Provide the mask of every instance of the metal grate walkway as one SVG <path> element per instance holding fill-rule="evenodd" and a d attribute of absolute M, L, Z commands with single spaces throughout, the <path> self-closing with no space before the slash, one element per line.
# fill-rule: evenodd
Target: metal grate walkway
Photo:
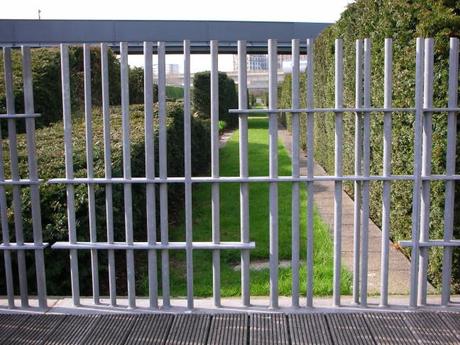
<path fill-rule="evenodd" d="M 434 312 L 409 312 L 403 313 L 387 312 L 385 313 L 331 313 L 299 314 L 183 314 L 123 314 L 101 315 L 52 315 L 0 314 L 0 344 L 30 345 L 39 344 L 68 345 L 72 344 L 99 345 L 118 345 L 153 344 L 179 345 L 194 344 L 268 345 L 333 344 L 460 344 L 460 313 Z"/>

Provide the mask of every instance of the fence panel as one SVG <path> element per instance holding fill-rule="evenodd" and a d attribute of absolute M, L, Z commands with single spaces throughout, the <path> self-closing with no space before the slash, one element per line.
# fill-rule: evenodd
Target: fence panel
<path fill-rule="evenodd" d="M 187 309 L 195 308 L 193 257 L 194 250 L 212 251 L 213 305 L 221 307 L 221 250 L 241 250 L 241 304 L 250 309 L 250 251 L 257 244 L 250 241 L 250 214 L 249 195 L 251 183 L 267 183 L 269 188 L 269 301 L 267 307 L 279 309 L 279 220 L 278 187 L 280 183 L 289 183 L 292 189 L 291 230 L 292 308 L 301 306 L 300 266 L 306 264 L 306 307 L 314 307 L 314 269 L 314 244 L 314 182 L 331 181 L 334 185 L 333 265 L 332 307 L 341 307 L 343 182 L 354 182 L 353 273 L 352 302 L 365 308 L 368 303 L 370 184 L 373 180 L 383 183 L 382 211 L 380 307 L 391 305 L 388 294 L 389 274 L 391 186 L 396 180 L 413 182 L 412 228 L 410 240 L 400 241 L 401 247 L 412 247 L 409 308 L 427 304 L 427 283 L 428 250 L 433 247 L 442 247 L 444 251 L 441 304 L 448 307 L 450 299 L 453 248 L 460 246 L 460 241 L 453 238 L 455 180 L 460 180 L 455 168 L 458 103 L 458 38 L 450 39 L 448 104 L 446 108 L 433 108 L 433 79 L 434 39 L 417 38 L 414 107 L 398 108 L 392 106 L 393 58 L 392 39 L 384 41 L 384 105 L 380 107 L 371 105 L 371 43 L 369 39 L 356 40 L 355 87 L 355 106 L 344 106 L 344 47 L 341 38 L 335 41 L 335 100 L 333 108 L 314 108 L 313 40 L 292 39 L 291 44 L 292 68 L 292 104 L 290 109 L 278 109 L 278 41 L 272 38 L 266 42 L 268 57 L 269 103 L 267 109 L 248 109 L 247 41 L 238 40 L 238 108 L 229 111 L 239 118 L 239 176 L 221 176 L 219 169 L 219 71 L 218 60 L 221 44 L 216 40 L 210 41 L 211 168 L 210 176 L 192 176 L 191 41 L 183 40 L 184 82 L 184 175 L 177 177 L 168 176 L 166 73 L 166 42 L 143 42 L 144 65 L 145 177 L 132 176 L 129 84 L 128 41 L 119 44 L 120 58 L 123 177 L 112 177 L 111 125 L 109 95 L 108 43 L 100 43 L 101 66 L 104 177 L 96 177 L 93 127 L 90 43 L 83 44 L 86 177 L 75 177 L 73 143 L 78 139 L 73 136 L 68 44 L 60 44 L 65 163 L 65 177 L 52 178 L 46 183 L 64 185 L 66 190 L 68 241 L 53 243 L 52 249 L 70 250 L 70 277 L 73 305 L 81 305 L 78 251 L 89 251 L 91 258 L 92 302 L 101 304 L 99 268 L 102 264 L 100 251 L 107 251 L 109 305 L 115 307 L 120 297 L 117 292 L 115 250 L 126 254 L 126 278 L 128 308 L 135 309 L 137 304 L 135 268 L 135 251 L 146 251 L 149 309 L 171 308 L 170 250 L 185 250 Z M 2 243 L 8 307 L 16 307 L 15 293 L 19 292 L 20 306 L 26 309 L 30 303 L 26 264 L 26 251 L 34 251 L 38 305 L 42 310 L 47 307 L 44 249 L 40 208 L 39 179 L 35 138 L 35 118 L 33 96 L 30 47 L 21 48 L 25 114 L 15 114 L 11 47 L 3 47 L 3 53 L 7 114 L 0 114 L 0 121 L 8 126 L 8 156 L 10 179 L 5 178 L 4 140 L 0 139 L 0 212 L 2 231 Z M 392 140 L 392 117 L 395 112 L 414 114 L 414 161 L 412 174 L 393 176 L 391 162 Z M 267 114 L 269 126 L 269 172 L 267 176 L 250 176 L 248 157 L 248 118 L 249 114 Z M 335 121 L 334 175 L 319 176 L 314 173 L 314 135 L 315 117 L 327 114 L 333 114 Z M 239 184 L 240 242 L 221 242 L 220 216 L 221 183 Z M 197 184 L 211 184 L 211 239 L 207 242 L 193 241 L 193 186 Z M 433 175 L 431 169 L 431 149 L 433 142 L 432 113 L 446 113 L 448 123 L 445 174 Z M 169 226 L 168 191 L 170 184 L 184 185 L 185 242 L 170 242 Z M 444 239 L 429 239 L 430 181 L 445 181 Z M 292 172 L 290 176 L 278 176 L 278 116 L 281 112 L 292 116 Z M 383 167 L 381 175 L 371 175 L 371 120 L 383 115 Z M 146 242 L 137 241 L 134 236 L 133 203 L 133 184 L 145 186 Z M 86 185 L 89 221 L 89 242 L 77 240 L 75 185 Z M 350 113 L 355 117 L 354 150 L 354 175 L 343 175 L 344 115 Z M 113 188 L 117 183 L 123 187 L 124 241 L 115 242 L 114 209 Z M 107 241 L 96 237 L 96 188 L 99 184 L 104 187 Z M 17 121 L 25 119 L 28 177 L 21 179 L 18 162 Z M 30 188 L 33 242 L 27 242 L 24 236 L 21 188 Z M 153 60 L 155 51 L 158 59 L 158 147 L 156 151 L 152 133 L 155 121 L 153 111 Z M 301 119 L 306 116 L 307 158 L 306 175 L 301 175 L 300 156 Z M 307 51 L 306 94 L 300 95 L 300 53 Z M 307 239 L 305 256 L 301 251 L 300 239 L 305 230 Z M 301 208 L 301 188 L 307 191 L 306 209 Z M 300 227 L 302 212 L 306 213 L 306 230 Z M 15 286 L 14 263 L 17 263 L 19 285 Z M 154 163 L 157 151 L 159 164 L 157 171 Z M 302 97 L 306 98 L 306 108 L 301 108 Z M 11 209 L 13 216 L 9 223 L 8 213 Z M 12 224 L 15 230 L 14 235 L 9 232 Z"/>

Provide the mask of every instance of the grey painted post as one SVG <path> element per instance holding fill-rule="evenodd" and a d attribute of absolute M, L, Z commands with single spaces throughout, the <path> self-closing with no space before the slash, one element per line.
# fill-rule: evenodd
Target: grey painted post
<path fill-rule="evenodd" d="M 101 69 L 102 91 L 102 103 L 103 125 L 104 155 L 104 166 L 105 178 L 110 181 L 112 177 L 111 158 L 111 146 L 110 125 L 109 86 L 108 63 L 108 45 L 105 43 L 101 43 Z M 107 236 L 107 241 L 110 245 L 114 243 L 113 214 L 113 189 L 111 183 L 106 183 L 105 188 L 106 218 Z M 108 261 L 109 291 L 111 306 L 116 306 L 116 283 L 115 260 L 115 254 L 113 249 L 108 249 Z"/>
<path fill-rule="evenodd" d="M 219 134 L 218 130 L 219 114 L 219 102 L 218 51 L 218 43 L 215 39 L 210 42 L 211 52 L 211 72 L 210 76 L 211 106 L 211 172 L 212 178 L 219 178 Z M 212 183 L 211 187 L 212 191 L 212 237 L 213 243 L 218 244 L 220 241 L 220 188 L 219 183 Z M 220 306 L 220 250 L 216 249 L 212 251 L 213 260 L 213 288 L 214 306 Z"/>
<path fill-rule="evenodd" d="M 192 185 L 191 181 L 192 173 L 191 161 L 192 163 L 191 140 L 191 127 L 190 82 L 190 41 L 186 40 L 184 42 L 184 161 L 185 195 L 185 209 L 186 243 L 187 280 L 187 305 L 188 309 L 192 309 L 194 306 L 193 291 L 193 236 L 192 231 L 193 227 L 192 206 Z"/>
<path fill-rule="evenodd" d="M 128 53 L 128 47 L 127 42 L 120 42 L 121 92 L 122 127 L 123 161 L 123 176 L 124 180 L 131 180 L 131 164 L 130 141 L 130 127 L 129 104 L 129 76 Z M 129 183 L 124 183 L 123 187 L 124 195 L 125 236 L 126 242 L 129 246 L 133 244 L 133 225 L 132 202 L 132 185 Z M 128 304 L 129 308 L 136 308 L 135 283 L 134 251 L 131 249 L 126 249 L 127 278 L 128 296 Z"/>
<path fill-rule="evenodd" d="M 383 181 L 382 212 L 382 226 L 381 249 L 381 278 L 380 301 L 380 306 L 384 307 L 388 305 L 389 257 L 390 221 L 391 184 L 390 180 Z M 391 177 L 392 132 L 392 111 L 384 111 L 384 127 L 383 150 L 383 177 Z M 390 109 L 392 106 L 392 58 L 393 54 L 392 47 L 392 39 L 385 38 L 384 81 L 384 108 Z"/>
<path fill-rule="evenodd" d="M 13 84 L 13 77 L 11 55 L 11 48 L 5 46 L 4 51 L 4 67 L 5 89 L 7 114 L 15 115 L 15 108 Z M 18 164 L 17 144 L 16 123 L 16 118 L 8 118 L 8 130 L 10 163 L 11 175 L 13 181 L 18 181 L 20 178 Z M 14 222 L 16 242 L 19 246 L 24 244 L 20 186 L 16 184 L 12 186 Z M 28 307 L 28 289 L 25 250 L 17 250 L 17 260 L 21 305 L 24 308 Z"/>
<path fill-rule="evenodd" d="M 83 44 L 84 70 L 84 99 L 85 121 L 85 134 L 87 169 L 87 177 L 90 179 L 94 178 L 93 145 L 92 112 L 91 78 L 91 71 L 90 48 L 89 44 Z M 88 207 L 89 219 L 90 241 L 92 243 L 97 243 L 96 215 L 95 198 L 95 184 L 88 184 Z M 96 249 L 91 249 L 91 267 L 92 279 L 93 301 L 95 304 L 99 304 L 99 283 L 98 260 L 98 254 Z"/>
<path fill-rule="evenodd" d="M 413 308 L 417 307 L 419 255 L 420 210 L 420 207 L 422 162 L 421 163 L 422 153 L 422 141 L 423 119 L 423 74 L 424 68 L 423 64 L 424 58 L 424 38 L 417 38 L 416 49 L 416 68 L 415 107 L 416 109 L 414 127 L 414 180 L 413 193 L 411 241 L 412 241 L 411 263 L 410 286 L 410 294 L 409 305 Z"/>
<path fill-rule="evenodd" d="M 300 202 L 300 182 L 292 182 L 292 219 L 291 223 L 292 227 L 292 240 L 291 244 L 292 252 L 292 262 L 291 266 L 292 272 L 292 307 L 299 307 L 299 269 L 300 265 L 299 260 L 299 245 L 300 239 L 299 228 L 300 218 L 299 214 Z M 299 50 L 300 52 L 299 39 L 292 39 L 292 83 L 291 88 L 292 100 L 291 109 L 299 109 L 300 105 L 299 92 L 299 83 L 300 61 Z M 299 147 L 300 135 L 300 122 L 299 113 L 292 113 L 292 177 L 296 178 L 300 177 L 300 170 L 299 159 L 300 151 Z"/>
<path fill-rule="evenodd" d="M 71 114 L 71 104 L 69 66 L 68 44 L 60 44 L 61 60 L 61 76 L 62 94 L 63 116 L 64 134 L 65 156 L 65 175 L 66 180 L 73 180 L 74 176 L 73 165 L 72 123 Z M 69 183 L 66 186 L 67 210 L 69 237 L 69 244 L 76 244 L 77 240 L 75 216 L 75 204 L 74 185 Z M 73 305 L 77 307 L 80 303 L 79 280 L 78 263 L 78 253 L 76 249 L 70 249 L 71 278 L 72 296 Z"/>
<path fill-rule="evenodd" d="M 153 51 L 152 42 L 144 42 L 144 96 L 145 136 L 145 152 L 146 178 L 150 180 L 155 179 L 155 163 L 154 140 L 153 107 L 153 74 L 152 53 Z M 147 236 L 148 244 L 152 245 L 156 244 L 156 214 L 155 187 L 155 183 L 146 183 L 146 206 L 147 228 Z M 149 302 L 150 308 L 158 308 L 158 288 L 157 265 L 157 250 L 150 249 L 148 252 L 148 260 Z"/>
<path fill-rule="evenodd" d="M 243 110 L 247 109 L 247 68 L 246 41 L 238 41 L 238 97 L 239 109 Z M 240 178 L 248 178 L 248 129 L 247 114 L 239 114 L 239 162 Z M 249 187 L 248 183 L 240 183 L 240 227 L 241 239 L 243 243 L 249 243 Z M 244 306 L 250 306 L 250 280 L 249 276 L 250 254 L 249 250 L 241 250 L 241 280 L 242 302 Z"/>
<path fill-rule="evenodd" d="M 167 139 L 166 116 L 166 96 L 165 92 L 166 86 L 165 55 L 165 42 L 158 42 L 158 96 L 159 118 L 159 177 L 163 180 L 167 179 Z M 168 230 L 168 188 L 166 183 L 161 183 L 159 188 L 160 198 L 160 220 L 161 242 L 162 245 L 168 245 L 169 239 Z M 163 249 L 161 253 L 162 261 L 162 287 L 163 307 L 170 308 L 169 263 L 169 253 L 168 249 Z"/>
<path fill-rule="evenodd" d="M 362 225 L 361 248 L 361 306 L 367 306 L 368 270 L 368 243 L 369 221 L 370 210 L 369 209 L 369 180 L 364 180 L 362 187 Z M 371 108 L 371 44 L 370 39 L 366 38 L 364 41 L 364 108 Z M 364 178 L 369 178 L 370 172 L 370 111 L 364 112 L 363 131 L 363 172 Z"/>
<path fill-rule="evenodd" d="M 424 85 L 423 108 L 432 108 L 433 90 L 433 65 L 434 61 L 433 50 L 433 39 L 428 37 L 425 41 L 424 70 Z M 425 111 L 423 118 L 422 151 L 422 176 L 431 176 L 432 139 L 432 111 Z M 423 180 L 422 184 L 420 224 L 420 241 L 425 242 L 429 240 L 430 206 L 430 180 Z M 418 301 L 419 305 L 426 305 L 427 283 L 428 255 L 429 247 L 421 247 L 419 255 L 418 290 Z"/>
<path fill-rule="evenodd" d="M 26 134 L 29 176 L 31 184 L 30 186 L 32 221 L 34 245 L 39 246 L 43 245 L 42 226 L 41 218 L 40 195 L 38 181 L 38 173 L 35 134 L 35 118 L 26 118 Z M 24 94 L 24 108 L 26 115 L 34 114 L 34 105 L 30 48 L 22 45 L 23 86 Z M 46 276 L 45 271 L 44 254 L 43 249 L 37 248 L 34 250 L 36 273 L 37 289 L 37 293 L 39 308 L 43 310 L 47 309 Z"/>
<path fill-rule="evenodd" d="M 3 184 L 0 184 L 0 211 L 2 231 L 2 241 L 5 246 L 10 245 L 10 236 L 8 220 L 8 209 L 7 205 L 6 198 L 5 188 Z M 14 308 L 15 304 L 14 299 L 14 291 L 13 278 L 11 258 L 11 250 L 3 250 L 4 259 L 5 275 L 8 300 L 8 308 Z M 3 148 L 3 140 L 1 136 L 1 128 L 0 131 L 0 183 L 5 181 L 4 167 Z M 2 49 L 5 51 L 6 47 Z"/>
<path fill-rule="evenodd" d="M 277 41 L 271 38 L 268 43 L 269 77 L 269 163 L 269 178 L 278 178 L 278 128 L 277 113 L 270 111 L 277 109 Z M 278 187 L 277 182 L 269 182 L 269 218 L 270 258 L 270 308 L 278 308 L 278 218 Z"/>
<path fill-rule="evenodd" d="M 459 42 L 458 38 L 450 38 L 449 71 L 448 107 L 453 108 L 458 106 L 458 76 Z M 451 110 L 448 114 L 447 147 L 446 158 L 446 175 L 450 176 L 455 175 L 457 122 L 457 113 Z M 455 180 L 447 180 L 445 190 L 444 230 L 444 241 L 451 241 L 453 237 L 454 207 L 455 193 Z M 445 246 L 443 250 L 442 289 L 442 296 L 441 305 L 447 306 L 450 299 L 451 278 L 452 270 L 452 247 Z"/>
<path fill-rule="evenodd" d="M 340 306 L 340 293 L 341 271 L 341 242 L 342 220 L 342 181 L 336 179 L 335 183 L 334 198 L 334 251 L 333 268 L 334 272 L 333 279 L 333 306 L 337 307 Z M 335 108 L 338 109 L 343 108 L 343 41 L 340 39 L 336 39 L 335 44 Z M 335 119 L 335 177 L 342 177 L 342 169 L 343 122 L 343 112 L 335 112 Z"/>
<path fill-rule="evenodd" d="M 361 219 L 361 189 L 362 183 L 359 181 L 354 181 L 354 223 L 353 246 L 353 301 L 355 304 L 359 304 L 360 264 Z M 363 40 L 357 39 L 355 45 L 355 100 L 355 108 L 362 108 L 363 96 L 363 79 L 363 73 L 362 69 L 363 65 Z M 355 141 L 354 145 L 355 155 L 354 169 L 356 177 L 362 175 L 362 114 L 359 112 L 355 112 Z"/>
<path fill-rule="evenodd" d="M 313 181 L 311 180 L 307 182 L 307 253 L 306 257 L 307 273 L 307 297 L 307 307 L 313 307 L 313 249 L 313 239 L 314 241 L 313 231 L 314 189 Z M 309 111 L 307 115 L 307 177 L 312 180 L 314 176 L 314 112 Z M 307 109 L 312 109 L 314 105 L 313 101 L 314 57 L 314 41 L 311 39 L 307 39 L 307 92 Z"/>

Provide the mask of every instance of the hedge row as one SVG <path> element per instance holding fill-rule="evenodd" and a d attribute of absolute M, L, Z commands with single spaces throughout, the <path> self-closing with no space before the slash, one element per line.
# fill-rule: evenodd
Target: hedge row
<path fill-rule="evenodd" d="M 354 107 L 355 63 L 355 40 L 368 37 L 372 40 L 372 106 L 383 106 L 383 84 L 384 38 L 393 37 L 393 106 L 398 107 L 410 107 L 414 105 L 415 74 L 415 37 L 435 37 L 434 84 L 434 96 L 433 103 L 435 107 L 443 107 L 447 105 L 447 94 L 449 42 L 449 36 L 460 36 L 460 5 L 454 1 L 429 1 L 379 0 L 375 1 L 359 0 L 347 7 L 337 22 L 322 32 L 315 42 L 315 58 L 314 101 L 316 107 L 330 107 L 334 105 L 334 42 L 336 38 L 344 38 L 344 106 Z M 411 174 L 413 170 L 413 114 L 395 114 L 393 118 L 392 167 L 392 174 Z M 391 238 L 395 241 L 411 238 L 412 190 L 412 182 L 401 182 L 392 183 L 391 210 Z M 318 114 L 315 118 L 315 159 L 331 174 L 334 170 L 334 116 L 330 114 Z M 446 114 L 433 114 L 433 141 L 432 174 L 445 174 L 446 135 L 447 129 Z M 433 240 L 443 238 L 444 182 L 432 182 L 431 189 L 430 236 Z M 382 174 L 383 143 L 383 115 L 372 116 L 371 127 L 371 174 Z M 344 119 L 344 174 L 353 174 L 354 160 L 354 114 L 345 114 Z M 430 281 L 436 286 L 440 286 L 442 263 L 442 248 L 430 249 L 429 270 Z M 381 225 L 381 212 L 382 186 L 380 182 L 371 182 L 371 217 L 376 224 Z M 460 292 L 460 251 L 454 250 L 453 272 L 454 292 Z M 455 223 L 455 235 L 460 236 L 460 184 L 456 183 Z M 281 106 L 286 107 L 290 104 L 290 78 L 286 78 L 282 87 L 280 98 Z M 460 140 L 457 140 L 457 167 L 460 167 Z M 305 116 L 303 117 L 301 134 L 306 132 Z M 305 76 L 303 76 L 301 94 L 305 94 Z M 353 195 L 352 185 L 347 183 L 348 192 Z M 305 136 L 301 140 L 305 147 Z M 286 121 L 289 126 L 289 116 Z"/>
<path fill-rule="evenodd" d="M 40 185 L 43 229 L 44 240 L 51 243 L 68 240 L 65 185 Z M 65 176 L 64 163 L 63 123 L 57 123 L 37 131 L 37 154 L 40 178 L 45 180 Z M 183 176 L 183 106 L 181 102 L 167 103 L 168 176 Z M 48 289 L 49 294 L 70 294 L 70 276 L 68 268 L 68 251 L 46 250 L 46 262 Z M 131 164 L 133 177 L 145 176 L 144 114 L 142 105 L 130 106 L 131 146 Z M 210 139 L 209 122 L 197 119 L 192 119 L 192 170 L 195 175 L 202 173 L 208 168 L 210 159 Z M 111 118 L 112 173 L 114 177 L 122 177 L 122 137 L 120 107 L 111 107 Z M 134 238 L 139 241 L 146 241 L 145 185 L 133 184 L 133 218 Z M 84 120 L 83 115 L 73 119 L 74 155 L 74 169 L 76 177 L 85 177 L 86 171 Z M 86 185 L 76 185 L 75 190 L 75 198 L 78 240 L 89 240 L 87 190 Z M 94 111 L 94 135 L 93 141 L 95 177 L 104 177 L 103 129 L 101 112 L 97 107 Z M 113 185 L 113 201 L 115 238 L 120 241 L 124 241 L 124 219 L 123 186 Z M 96 191 L 97 240 L 106 241 L 105 194 L 105 187 L 97 185 Z M 170 223 L 178 218 L 183 205 L 183 186 L 173 184 L 168 186 Z M 80 255 L 80 282 L 83 294 L 91 294 L 89 254 L 82 251 Z M 30 196 L 26 187 L 22 191 L 25 238 L 31 240 L 32 234 L 30 212 Z M 26 158 L 25 135 L 19 135 L 18 140 L 21 176 L 26 176 L 27 163 Z M 151 132 L 155 139 L 155 155 L 156 171 L 158 175 L 158 109 L 155 104 L 154 109 L 155 122 Z M 120 254 L 117 266 L 119 278 L 124 276 L 123 255 Z M 14 229 L 12 212 L 9 212 L 10 231 Z M 5 289 L 3 279 L 0 283 L 0 294 Z M 33 267 L 31 266 L 29 281 L 33 282 Z M 122 279 L 119 288 L 124 291 L 124 279 Z M 101 283 L 103 290 L 106 286 L 106 277 Z M 101 251 L 101 261 L 105 261 L 105 253 Z M 135 262 L 142 262 L 137 253 Z M 5 157 L 7 157 L 7 147 L 4 147 Z M 137 275 L 137 279 L 141 278 L 142 273 Z M 7 197 L 11 199 L 10 189 Z"/>
<path fill-rule="evenodd" d="M 60 52 L 57 48 L 31 49 L 33 83 L 35 111 L 43 115 L 37 119 L 37 127 L 42 127 L 62 119 L 61 73 Z M 84 82 L 83 51 L 82 47 L 69 47 L 69 63 L 72 103 L 75 108 L 82 108 L 84 100 Z M 120 64 L 115 54 L 109 48 L 108 55 L 109 89 L 110 105 L 120 105 Z M 92 101 L 94 105 L 102 105 L 101 64 L 100 49 L 95 47 L 90 49 L 91 64 Z M 21 55 L 19 50 L 13 50 L 12 55 L 14 82 L 14 90 L 17 114 L 24 112 L 24 104 Z M 140 104 L 144 102 L 143 95 L 143 80 L 144 70 L 140 67 L 134 67 L 129 70 L 129 82 L 130 100 L 132 104 Z M 5 90 L 3 70 L 3 56 L 0 56 L 0 112 L 5 114 L 6 110 Z M 153 85 L 154 103 L 158 95 L 157 85 Z M 18 130 L 23 131 L 25 127 L 21 126 Z"/>
<path fill-rule="evenodd" d="M 238 122 L 238 116 L 233 115 L 228 112 L 229 109 L 236 109 L 238 106 L 238 99 L 235 82 L 225 74 L 224 72 L 219 72 L 218 76 L 219 90 L 219 120 L 225 121 L 226 125 L 231 128 L 236 126 Z M 193 80 L 193 88 L 192 101 L 194 110 L 200 118 L 210 119 L 210 97 L 211 99 L 210 90 L 210 71 L 195 73 Z"/>
<path fill-rule="evenodd" d="M 35 111 L 43 115 L 37 120 L 37 127 L 42 127 L 62 119 L 61 72 L 60 52 L 57 48 L 31 49 L 31 58 Z M 70 73 L 72 102 L 74 107 L 81 107 L 84 99 L 83 72 L 83 49 L 79 47 L 70 47 L 69 52 L 69 67 Z M 16 112 L 20 113 L 24 111 L 24 107 L 21 53 L 17 50 L 13 50 L 12 55 Z M 120 71 L 119 62 L 113 52 L 109 49 L 108 54 L 110 91 L 110 104 L 120 104 Z M 91 49 L 91 58 L 92 100 L 95 105 L 101 104 L 101 78 L 100 49 Z M 6 105 L 3 66 L 3 56 L 0 56 L 0 112 L 4 113 Z"/>

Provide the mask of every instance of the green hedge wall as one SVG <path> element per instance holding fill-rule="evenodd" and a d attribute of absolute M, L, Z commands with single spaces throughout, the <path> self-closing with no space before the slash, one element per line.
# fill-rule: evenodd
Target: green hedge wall
<path fill-rule="evenodd" d="M 166 96 L 168 99 L 175 100 L 183 99 L 184 95 L 184 91 L 183 87 L 168 85 L 166 87 Z"/>
<path fill-rule="evenodd" d="M 60 58 L 60 51 L 56 48 L 31 49 L 33 84 L 35 111 L 43 115 L 37 119 L 37 127 L 45 126 L 62 119 L 62 108 Z M 83 76 L 83 49 L 79 47 L 70 47 L 69 52 L 69 67 L 70 71 L 72 102 L 74 107 L 82 106 L 84 97 Z M 120 104 L 120 68 L 118 59 L 109 48 L 108 52 L 110 89 L 109 94 L 111 104 Z M 20 50 L 13 50 L 12 57 L 14 80 L 14 90 L 17 114 L 24 112 L 22 84 L 22 67 Z M 101 105 L 101 78 L 100 49 L 91 49 L 92 100 L 95 105 Z M 3 55 L 0 55 L 0 112 L 5 114 L 6 110 L 4 77 L 3 70 Z M 25 126 L 20 126 L 18 130 L 23 131 Z"/>
<path fill-rule="evenodd" d="M 129 98 L 131 104 L 144 104 L 144 67 L 131 67 L 129 70 Z M 153 84 L 153 102 L 157 102 L 158 98 L 158 88 L 157 84 Z"/>
<path fill-rule="evenodd" d="M 320 34 L 315 43 L 315 58 L 314 101 L 316 107 L 330 107 L 334 105 L 334 42 L 336 38 L 344 38 L 344 106 L 354 107 L 355 59 L 355 40 L 369 37 L 372 41 L 372 106 L 383 106 L 383 72 L 384 38 L 393 37 L 393 106 L 398 107 L 410 107 L 414 105 L 415 74 L 415 37 L 435 37 L 434 96 L 433 103 L 435 107 L 443 107 L 447 105 L 448 56 L 449 36 L 460 36 L 460 6 L 458 1 L 357 0 L 344 11 L 338 21 Z M 413 170 L 413 126 L 414 116 L 410 114 L 395 114 L 393 118 L 392 165 L 392 174 L 411 174 Z M 412 196 L 412 182 L 394 182 L 392 186 L 391 213 L 391 236 L 394 241 L 410 238 L 411 228 Z M 334 116 L 330 114 L 318 114 L 315 118 L 315 159 L 331 174 L 334 169 Z M 445 170 L 446 138 L 447 128 L 446 114 L 433 114 L 433 147 L 432 170 L 433 174 L 443 174 Z M 444 182 L 432 182 L 431 190 L 430 237 L 436 239 L 443 238 Z M 383 116 L 372 116 L 371 131 L 371 174 L 381 174 L 383 151 Z M 352 174 L 354 163 L 354 114 L 345 114 L 344 119 L 344 174 Z M 442 263 L 442 248 L 435 248 L 430 251 L 429 276 L 431 282 L 436 286 L 440 287 Z M 371 182 L 371 217 L 376 224 L 381 225 L 381 209 L 382 187 L 380 182 Z M 455 249 L 453 267 L 453 291 L 460 292 L 460 252 Z M 460 236 L 460 185 L 456 183 L 455 235 Z M 290 78 L 285 78 L 280 97 L 280 103 L 283 107 L 290 105 Z M 460 167 L 460 140 L 457 140 L 457 167 Z M 302 117 L 302 134 L 306 131 L 305 117 Z M 303 76 L 301 94 L 305 94 L 305 76 Z M 347 191 L 353 196 L 352 185 L 346 184 Z M 285 120 L 289 126 L 289 117 Z M 302 142 L 305 147 L 305 137 Z"/>
<path fill-rule="evenodd" d="M 65 185 L 48 185 L 42 184 L 40 188 L 44 240 L 51 243 L 68 239 Z M 40 178 L 45 180 L 65 176 L 64 161 L 63 126 L 60 122 L 37 131 L 37 153 Z M 167 103 L 168 176 L 183 176 L 183 106 L 181 102 Z M 68 251 L 46 250 L 46 267 L 49 294 L 70 294 L 70 278 L 68 256 Z M 145 176 L 144 114 L 142 105 L 133 105 L 130 109 L 132 176 L 137 177 Z M 210 139 L 209 122 L 193 118 L 192 123 L 192 168 L 195 175 L 202 173 L 208 169 L 210 158 Z M 112 173 L 114 177 L 122 177 L 122 140 L 120 107 L 111 107 Z M 86 173 L 84 116 L 75 116 L 73 120 L 74 154 L 74 169 L 76 177 L 84 177 Z M 145 185 L 133 184 L 133 224 L 135 240 L 146 241 L 145 194 Z M 87 190 L 86 185 L 78 185 L 75 189 L 75 198 L 78 240 L 89 240 Z M 100 109 L 96 108 L 94 112 L 94 160 L 95 176 L 104 177 L 104 162 L 102 117 Z M 116 241 L 124 241 L 123 189 L 121 185 L 113 185 L 114 228 Z M 105 196 L 104 187 L 97 185 L 96 190 L 97 239 L 106 241 Z M 183 207 L 183 186 L 173 184 L 168 187 L 169 201 L 169 217 L 171 224 L 178 218 Z M 83 252 L 79 253 L 80 283 L 83 296 L 91 294 L 91 279 L 89 253 Z M 25 238 L 31 241 L 32 233 L 30 211 L 30 196 L 26 187 L 22 191 Z M 18 140 L 21 176 L 26 176 L 27 160 L 24 135 L 19 135 Z M 123 256 L 121 252 L 117 257 L 117 278 L 119 278 L 119 292 L 125 292 Z M 155 140 L 155 154 L 156 172 L 158 172 L 158 109 L 155 104 L 154 109 L 155 122 L 152 130 Z M 107 277 L 103 268 L 107 253 L 100 251 L 102 293 L 107 293 Z M 142 268 L 144 253 L 136 254 L 137 269 Z M 13 214 L 9 212 L 10 231 L 14 233 Z M 34 282 L 33 266 L 30 265 L 29 282 Z M 0 294 L 5 291 L 3 279 L 0 283 Z M 4 264 L 0 264 L 0 276 L 3 276 Z M 137 281 L 141 280 L 143 272 L 136 274 Z M 7 147 L 3 147 L 7 158 Z M 11 199 L 10 189 L 7 198 Z"/>
<path fill-rule="evenodd" d="M 238 99 L 235 82 L 225 74 L 224 72 L 219 72 L 218 83 L 219 81 L 219 119 L 225 121 L 227 125 L 232 128 L 236 126 L 238 122 L 238 116 L 232 115 L 228 113 L 228 109 L 236 109 L 238 106 Z M 192 101 L 195 112 L 202 118 L 209 119 L 210 117 L 210 71 L 204 71 L 206 72 L 195 73 L 193 81 L 193 88 Z"/>

